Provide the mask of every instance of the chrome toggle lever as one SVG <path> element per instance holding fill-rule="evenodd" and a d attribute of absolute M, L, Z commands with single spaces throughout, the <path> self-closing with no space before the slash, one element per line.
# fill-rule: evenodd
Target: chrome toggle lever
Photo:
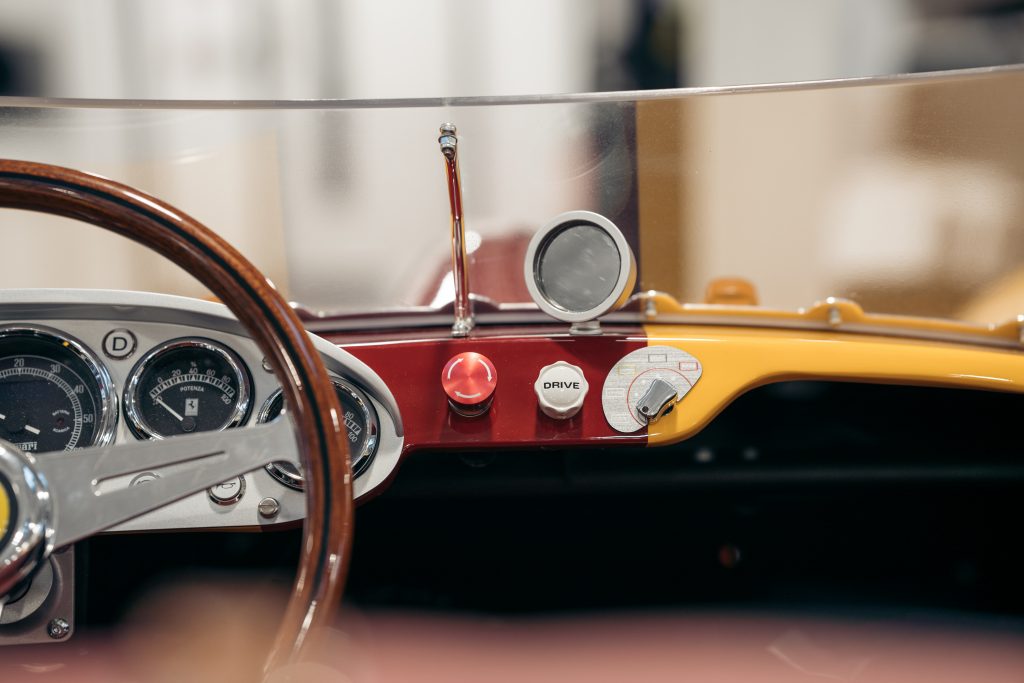
<path fill-rule="evenodd" d="M 465 241 L 465 231 L 459 166 L 458 165 L 456 127 L 450 123 L 441 124 L 438 141 L 445 163 L 446 176 L 451 212 L 452 275 L 454 283 L 454 322 L 451 333 L 453 337 L 466 337 L 474 325 L 469 286 L 468 263 Z"/>
<path fill-rule="evenodd" d="M 646 420 L 648 424 L 653 424 L 669 411 L 679 400 L 678 391 L 669 383 L 660 379 L 655 379 L 637 402 L 636 409 L 640 416 Z"/>

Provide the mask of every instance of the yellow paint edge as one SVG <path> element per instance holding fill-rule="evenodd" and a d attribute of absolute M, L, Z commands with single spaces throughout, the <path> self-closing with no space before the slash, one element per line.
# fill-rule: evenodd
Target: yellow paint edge
<path fill-rule="evenodd" d="M 648 444 L 654 446 L 671 444 L 694 435 L 740 395 L 757 386 L 791 380 L 825 380 L 918 385 L 1014 392 L 1024 392 L 1024 353 L 1013 350 L 932 341 L 825 331 L 762 329 L 657 324 L 644 326 L 649 346 L 663 345 L 681 349 L 693 355 L 702 365 L 702 376 L 676 409 L 648 428 Z"/>

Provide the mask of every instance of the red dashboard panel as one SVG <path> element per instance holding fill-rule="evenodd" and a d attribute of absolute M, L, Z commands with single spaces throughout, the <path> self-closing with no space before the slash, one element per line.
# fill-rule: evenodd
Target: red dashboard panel
<path fill-rule="evenodd" d="M 364 342 L 339 335 L 327 337 L 372 367 L 388 385 L 398 402 L 405 428 L 405 450 L 471 449 L 497 447 L 545 447 L 614 444 L 646 444 L 646 429 L 632 434 L 620 434 L 607 425 L 601 403 L 601 392 L 607 373 L 623 355 L 648 345 L 640 327 L 623 327 L 599 336 L 571 336 L 564 332 L 517 334 L 509 329 L 480 331 L 470 338 L 456 339 L 445 336 L 398 337 Z M 492 405 L 483 416 L 463 417 L 450 408 L 442 383 L 442 372 L 451 357 L 469 351 L 483 354 L 492 362 L 498 378 Z M 573 418 L 558 420 L 541 413 L 533 386 L 542 368 L 561 360 L 581 368 L 590 386 L 581 409 Z"/>

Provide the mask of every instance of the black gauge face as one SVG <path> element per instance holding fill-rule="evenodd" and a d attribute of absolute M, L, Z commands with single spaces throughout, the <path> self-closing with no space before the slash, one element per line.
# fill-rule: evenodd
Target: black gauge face
<path fill-rule="evenodd" d="M 221 430 L 242 424 L 248 412 L 251 391 L 249 375 L 240 359 L 226 347 L 209 340 L 187 339 L 165 343 L 147 354 L 136 367 L 129 382 L 126 410 L 130 425 L 140 437 L 161 438 L 190 433 Z"/>
<path fill-rule="evenodd" d="M 378 420 L 376 412 L 369 400 L 362 392 L 340 380 L 332 379 L 336 394 L 341 406 L 348 437 L 350 457 L 354 475 L 360 474 L 370 462 L 376 450 L 378 437 Z M 297 464 L 286 461 L 279 461 L 267 466 L 268 472 L 280 482 L 293 488 L 301 490 L 304 480 Z M 263 407 L 259 416 L 259 422 L 270 422 L 281 414 L 285 404 L 282 393 L 278 390 Z"/>
<path fill-rule="evenodd" d="M 25 452 L 44 452 L 70 450 L 107 442 L 112 434 L 112 397 L 108 378 L 79 344 L 44 331 L 21 329 L 0 330 L 0 437 L 9 441 Z"/>

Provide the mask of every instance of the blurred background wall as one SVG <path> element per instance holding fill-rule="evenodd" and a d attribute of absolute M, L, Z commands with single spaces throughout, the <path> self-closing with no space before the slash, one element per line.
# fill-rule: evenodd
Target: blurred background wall
<path fill-rule="evenodd" d="M 418 3 L 245 0 L 222 1 L 0 0 L 0 95 L 103 98 L 380 98 L 528 94 L 797 81 L 1024 62 L 1024 3 L 987 0 L 557 0 L 436 0 Z M 756 283 L 765 304 L 793 308 L 833 294 L 853 296 L 877 309 L 992 319 L 1024 307 L 991 294 L 1016 278 L 1023 154 L 1006 138 L 980 135 L 967 145 L 942 145 L 943 135 L 968 129 L 1011 132 L 1020 97 L 1000 91 L 974 93 L 986 107 L 950 106 L 905 92 L 858 97 L 766 96 L 702 101 L 679 115 L 679 228 L 677 278 L 654 274 L 645 285 L 698 301 L 709 278 L 741 274 Z M 446 112 L 261 116 L 225 113 L 33 113 L 0 109 L 0 154 L 73 164 L 137 184 L 200 218 L 235 243 L 293 297 L 317 309 L 421 303 L 446 255 L 447 203 L 439 188 L 435 126 Z M 469 225 L 487 240 L 531 230 L 557 211 L 585 206 L 595 177 L 585 148 L 594 141 L 593 124 L 567 110 L 557 130 L 512 136 L 516 113 L 460 111 L 467 167 L 479 170 L 466 178 Z M 2 212 L 0 227 L 26 253 L 46 256 L 11 260 L 0 275 L 0 286 L 101 286 L 203 294 L 187 277 L 127 243 L 55 221 Z"/>

